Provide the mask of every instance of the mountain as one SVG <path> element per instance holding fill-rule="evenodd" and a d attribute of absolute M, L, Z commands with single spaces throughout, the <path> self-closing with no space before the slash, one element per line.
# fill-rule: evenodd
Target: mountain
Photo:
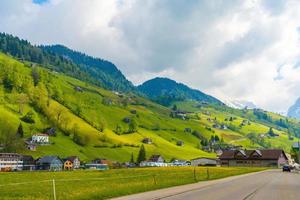
<path fill-rule="evenodd" d="M 295 104 L 291 106 L 288 110 L 287 116 L 296 118 L 300 119 L 300 98 L 294 103 Z"/>
<path fill-rule="evenodd" d="M 253 102 L 241 100 L 235 100 L 231 101 L 225 101 L 225 104 L 230 107 L 238 109 L 243 109 L 247 107 L 249 109 L 253 109 L 258 108 Z"/>
<path fill-rule="evenodd" d="M 186 110 L 190 106 L 191 112 L 176 114 L 169 108 L 155 103 L 147 99 L 131 93 L 114 92 L 92 84 L 74 78 L 63 73 L 58 73 L 44 66 L 34 65 L 30 62 L 19 61 L 11 56 L 0 53 L 0 141 L 1 151 L 10 152 L 17 152 L 28 155 L 32 155 L 36 158 L 46 155 L 57 155 L 61 157 L 76 155 L 86 162 L 99 157 L 122 162 L 129 161 L 132 153 L 136 159 L 144 138 L 150 138 L 153 144 L 144 144 L 147 158 L 154 154 L 159 154 L 169 161 L 171 159 L 190 159 L 198 157 L 215 157 L 214 153 L 205 151 L 204 146 L 210 145 L 216 148 L 230 148 L 240 145 L 247 149 L 256 148 L 282 148 L 289 151 L 292 144 L 299 137 L 300 129 L 299 121 L 289 119 L 279 115 L 259 110 L 241 110 L 230 108 L 222 104 L 201 104 L 197 101 L 183 101 L 176 103 L 178 110 Z M 50 145 L 37 146 L 36 152 L 26 149 L 25 143 L 33 134 L 46 132 L 49 128 L 56 131 L 54 135 L 50 136 Z M 278 137 L 267 136 L 271 126 Z M 22 124 L 22 136 L 16 133 Z M 187 88 L 177 84 L 180 91 Z M 208 95 L 204 100 L 211 100 Z M 191 95 L 187 98 L 197 98 Z"/>
<path fill-rule="evenodd" d="M 138 90 L 145 95 L 151 99 L 163 105 L 169 106 L 172 102 L 176 101 L 193 100 L 200 101 L 204 101 L 210 103 L 214 103 L 221 104 L 222 102 L 217 99 L 202 92 L 198 90 L 192 89 L 185 85 L 181 83 L 178 83 L 173 80 L 166 78 L 162 78 L 159 77 L 149 80 L 138 86 Z"/>
<path fill-rule="evenodd" d="M 27 41 L 11 35 L 3 33 L 0 33 L 0 50 L 4 53 L 12 55 L 22 62 L 27 61 L 39 64 L 43 67 L 58 72 L 63 73 L 69 76 L 112 90 L 126 92 L 134 90 L 134 86 L 124 76 L 117 68 L 115 65 L 107 61 L 100 59 L 91 57 L 86 55 L 69 49 L 61 45 L 47 46 L 36 46 L 32 45 Z"/>
<path fill-rule="evenodd" d="M 60 45 L 52 45 L 50 46 L 39 46 L 44 50 L 51 53 L 56 54 L 70 60 L 80 66 L 81 70 L 85 72 L 97 80 L 98 80 L 104 84 L 106 88 L 113 90 L 122 91 L 133 91 L 134 87 L 131 82 L 126 79 L 126 78 L 116 66 L 112 63 L 108 61 L 99 58 L 95 58 L 82 53 L 70 49 L 64 46 Z"/>

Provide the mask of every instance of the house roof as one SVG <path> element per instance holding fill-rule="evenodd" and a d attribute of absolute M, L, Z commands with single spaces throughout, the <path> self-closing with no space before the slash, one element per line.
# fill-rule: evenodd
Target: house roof
<path fill-rule="evenodd" d="M 191 159 L 191 161 L 195 160 L 204 159 L 214 160 L 215 161 L 217 159 L 206 157 L 199 157 L 197 158 Z"/>
<path fill-rule="evenodd" d="M 48 136 L 48 134 L 40 133 L 36 134 L 32 135 L 34 136 Z"/>
<path fill-rule="evenodd" d="M 60 160 L 60 158 L 56 156 L 45 156 L 43 157 L 37 160 L 39 161 L 36 162 L 43 163 L 51 163 L 52 161 L 57 159 Z"/>
<path fill-rule="evenodd" d="M 70 160 L 68 161 L 74 162 L 74 161 L 76 158 L 79 159 L 77 156 L 70 156 L 68 157 L 64 158 L 66 159 L 62 159 L 65 161 Z"/>
<path fill-rule="evenodd" d="M 280 156 L 282 153 L 287 160 L 287 157 L 282 149 L 265 149 L 263 150 L 225 150 L 219 158 L 219 159 L 224 160 L 229 160 L 242 159 L 246 160 L 250 159 L 261 160 L 277 160 Z M 256 153 L 256 157 L 255 155 Z"/>
<path fill-rule="evenodd" d="M 148 161 L 157 162 L 159 158 L 164 158 L 160 155 L 152 155 L 149 159 L 150 160 Z"/>

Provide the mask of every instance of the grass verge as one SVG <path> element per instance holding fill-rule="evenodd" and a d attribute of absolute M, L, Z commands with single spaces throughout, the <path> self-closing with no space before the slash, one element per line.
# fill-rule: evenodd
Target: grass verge
<path fill-rule="evenodd" d="M 31 200 L 54 199 L 53 194 L 53 178 L 55 181 L 55 185 L 57 200 L 62 199 L 74 199 L 78 200 L 89 199 L 104 199 L 131 194 L 162 188 L 192 183 L 198 181 L 217 179 L 237 175 L 253 172 L 265 170 L 265 168 L 217 167 L 211 167 L 207 168 L 203 167 L 168 167 L 164 168 L 151 168 L 129 169 L 118 169 L 101 172 L 97 171 L 84 171 L 62 172 L 28 172 L 6 173 L 0 173 L 0 199 L 14 199 Z"/>

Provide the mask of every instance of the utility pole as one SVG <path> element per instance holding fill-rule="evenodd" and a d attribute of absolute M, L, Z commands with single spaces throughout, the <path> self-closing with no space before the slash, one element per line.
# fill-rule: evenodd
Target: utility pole
<path fill-rule="evenodd" d="M 55 182 L 54 178 L 52 182 L 53 188 L 53 199 L 56 200 L 56 190 L 55 186 Z"/>

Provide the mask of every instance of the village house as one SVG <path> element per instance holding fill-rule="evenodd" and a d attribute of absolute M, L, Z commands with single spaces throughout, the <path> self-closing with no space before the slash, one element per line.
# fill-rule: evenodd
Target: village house
<path fill-rule="evenodd" d="M 192 159 L 191 162 L 191 166 L 216 166 L 217 164 L 217 160 L 212 158 L 203 157 L 199 157 L 199 158 Z"/>
<path fill-rule="evenodd" d="M 80 167 L 80 159 L 76 156 L 71 156 L 69 157 L 68 157 L 64 159 L 63 158 L 64 164 L 64 170 L 68 170 L 79 169 Z"/>
<path fill-rule="evenodd" d="M 63 170 L 73 170 L 73 163 L 69 160 L 63 160 L 64 164 L 63 168 L 65 169 Z"/>
<path fill-rule="evenodd" d="M 152 139 L 150 138 L 144 138 L 142 141 L 143 143 L 148 144 L 152 144 Z"/>
<path fill-rule="evenodd" d="M 192 129 L 190 128 L 185 128 L 184 131 L 185 132 L 191 133 L 192 131 Z"/>
<path fill-rule="evenodd" d="M 23 164 L 22 155 L 15 153 L 0 153 L 0 171 L 19 171 L 23 169 Z"/>
<path fill-rule="evenodd" d="M 33 157 L 29 155 L 22 155 L 23 166 L 23 170 L 27 170 L 32 171 L 36 169 L 35 161 Z"/>
<path fill-rule="evenodd" d="M 49 144 L 49 136 L 46 134 L 37 134 L 33 135 L 31 139 L 31 143 L 38 144 Z"/>
<path fill-rule="evenodd" d="M 55 171 L 61 171 L 63 167 L 63 163 L 61 159 L 59 157 L 55 156 L 45 156 L 41 158 L 39 158 L 36 162 L 36 166 L 38 170 L 42 170 Z"/>
<path fill-rule="evenodd" d="M 141 162 L 140 165 L 142 167 L 159 167 L 168 166 L 168 164 L 164 162 L 164 158 L 160 155 L 152 155 L 149 159 L 149 160 Z"/>
<path fill-rule="evenodd" d="M 162 163 L 164 162 L 164 158 L 160 155 L 152 155 L 149 159 L 149 161 L 153 162 Z"/>
<path fill-rule="evenodd" d="M 104 158 L 98 158 L 91 161 L 93 162 L 91 163 L 96 164 L 101 164 L 112 165 L 112 161 L 109 160 Z"/>
<path fill-rule="evenodd" d="M 108 170 L 109 168 L 110 167 L 106 164 L 89 163 L 87 164 L 85 164 L 85 169 L 92 170 Z"/>
<path fill-rule="evenodd" d="M 190 166 L 191 164 L 191 162 L 183 160 L 173 160 L 171 163 L 172 166 Z"/>
<path fill-rule="evenodd" d="M 184 146 L 184 142 L 182 141 L 177 141 L 176 144 L 178 146 Z"/>
<path fill-rule="evenodd" d="M 26 142 L 26 148 L 31 151 L 36 151 L 36 144 L 33 144 L 29 142 Z"/>
<path fill-rule="evenodd" d="M 221 156 L 219 157 L 221 166 L 232 166 L 261 167 L 279 167 L 284 165 L 288 163 L 288 159 L 284 151 L 279 149 L 265 149 L 263 150 L 224 150 Z"/>

